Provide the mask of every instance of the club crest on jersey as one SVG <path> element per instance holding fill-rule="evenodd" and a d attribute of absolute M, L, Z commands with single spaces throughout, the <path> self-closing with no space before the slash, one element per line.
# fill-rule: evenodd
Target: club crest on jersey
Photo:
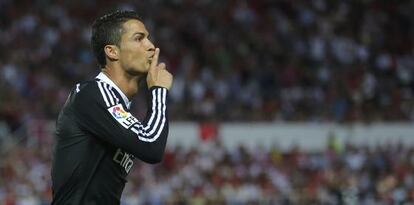
<path fill-rule="evenodd" d="M 138 122 L 138 120 L 129 113 L 124 110 L 122 105 L 120 104 L 119 104 L 112 107 L 108 108 L 108 110 L 115 119 L 119 123 L 124 127 L 127 129 L 131 127 L 134 124 Z"/>

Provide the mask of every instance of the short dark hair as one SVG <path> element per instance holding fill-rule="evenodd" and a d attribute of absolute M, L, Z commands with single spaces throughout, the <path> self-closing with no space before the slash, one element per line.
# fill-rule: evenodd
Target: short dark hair
<path fill-rule="evenodd" d="M 131 19 L 135 19 L 140 20 L 138 14 L 134 11 L 115 11 L 97 18 L 94 22 L 92 26 L 92 31 L 91 44 L 94 54 L 97 59 L 99 64 L 102 68 L 106 66 L 106 55 L 103 48 L 107 45 L 115 45 L 119 46 L 123 29 L 122 24 Z"/>

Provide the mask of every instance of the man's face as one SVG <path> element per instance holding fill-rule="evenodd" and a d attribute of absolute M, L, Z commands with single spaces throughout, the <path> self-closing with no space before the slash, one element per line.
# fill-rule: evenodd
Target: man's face
<path fill-rule="evenodd" d="M 148 32 L 145 27 L 143 23 L 135 19 L 127 20 L 123 25 L 123 31 L 119 45 L 120 49 L 119 60 L 122 67 L 129 73 L 134 75 L 138 74 L 147 73 L 149 69 L 151 61 L 155 51 L 154 45 L 152 43 L 148 38 Z"/>

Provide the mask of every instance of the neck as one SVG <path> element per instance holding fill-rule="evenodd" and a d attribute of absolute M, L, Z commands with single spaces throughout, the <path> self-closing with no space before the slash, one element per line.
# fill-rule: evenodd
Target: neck
<path fill-rule="evenodd" d="M 122 69 L 121 68 L 117 69 L 113 67 L 106 66 L 106 67 L 101 70 L 104 74 L 108 76 L 108 78 L 112 80 L 121 90 L 128 98 L 130 100 L 132 99 L 134 95 L 138 92 L 139 88 L 139 82 L 142 77 L 143 76 L 138 76 L 129 74 Z"/>

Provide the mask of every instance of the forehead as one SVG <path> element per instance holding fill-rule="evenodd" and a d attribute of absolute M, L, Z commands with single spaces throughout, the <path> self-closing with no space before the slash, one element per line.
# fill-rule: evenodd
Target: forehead
<path fill-rule="evenodd" d="M 131 19 L 123 23 L 123 35 L 131 36 L 135 34 L 136 33 L 143 33 L 146 35 L 148 35 L 148 31 L 146 30 L 145 25 L 140 21 L 135 19 Z"/>

